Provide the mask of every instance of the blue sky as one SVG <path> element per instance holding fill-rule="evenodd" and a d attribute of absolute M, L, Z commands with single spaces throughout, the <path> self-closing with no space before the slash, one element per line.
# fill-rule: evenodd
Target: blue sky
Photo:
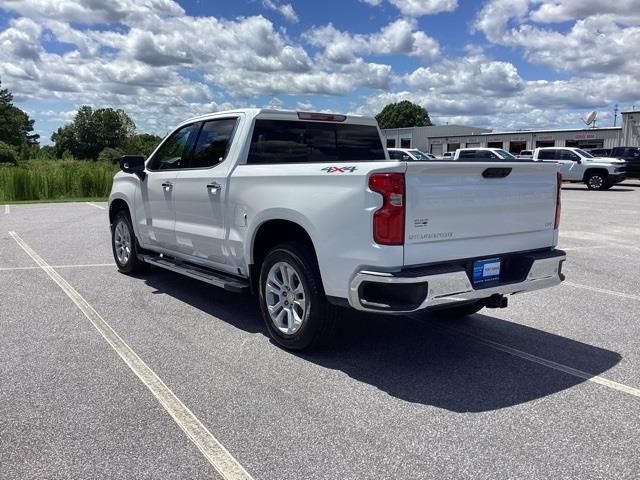
<path fill-rule="evenodd" d="M 245 106 L 269 106 L 294 109 L 337 111 L 374 116 L 387 103 L 407 99 L 425 106 L 436 124 L 459 123 L 502 130 L 582 126 L 581 120 L 590 110 L 598 110 L 601 126 L 612 125 L 614 104 L 623 109 L 640 104 L 640 50 L 640 0 L 481 0 L 336 0 L 312 1 L 254 0 L 233 2 L 213 0 L 113 0 L 101 2 L 86 0 L 0 0 L 0 81 L 14 93 L 16 104 L 30 113 L 45 144 L 54 130 L 70 121 L 80 105 L 123 107 L 134 119 L 140 131 L 163 134 L 180 120 L 206 112 Z"/>

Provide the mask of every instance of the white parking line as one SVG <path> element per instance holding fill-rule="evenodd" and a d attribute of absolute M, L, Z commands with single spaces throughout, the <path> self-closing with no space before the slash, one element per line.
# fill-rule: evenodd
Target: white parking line
<path fill-rule="evenodd" d="M 113 263 L 106 263 L 102 264 L 93 264 L 71 265 L 54 265 L 50 267 L 56 269 L 81 268 L 104 267 L 113 267 L 116 265 Z M 38 266 L 30 266 L 26 267 L 0 267 L 0 271 L 9 271 L 32 270 L 39 270 L 42 268 Z"/>
<path fill-rule="evenodd" d="M 6 214 L 10 214 L 10 206 L 11 205 L 7 204 L 6 203 L 4 213 Z"/>
<path fill-rule="evenodd" d="M 619 297 L 633 300 L 640 301 L 640 296 L 616 291 L 608 290 L 596 287 L 575 283 L 574 282 L 564 281 L 563 285 L 571 286 L 571 287 L 583 289 L 595 292 Z"/>
<path fill-rule="evenodd" d="M 576 251 L 593 249 L 610 248 L 611 248 L 611 245 L 596 245 L 592 246 L 585 246 L 565 247 L 559 247 L 563 250 L 568 252 L 571 251 Z"/>
<path fill-rule="evenodd" d="M 549 360 L 543 358 L 503 344 L 482 338 L 472 334 L 466 333 L 454 328 L 440 326 L 436 326 L 435 328 L 449 333 L 467 338 L 472 341 L 486 346 L 491 348 L 532 362 L 585 380 L 594 383 L 634 396 L 640 397 L 640 389 L 629 386 L 613 381 L 601 376 L 592 374 L 572 367 Z"/>
<path fill-rule="evenodd" d="M 215 469 L 224 479 L 233 480 L 252 480 L 249 474 L 199 420 L 177 397 L 162 380 L 126 343 L 97 312 L 62 276 L 23 241 L 16 232 L 8 232 L 18 244 L 48 275 L 76 305 L 127 365 L 151 392 L 190 439 L 200 450 Z"/>
<path fill-rule="evenodd" d="M 101 206 L 93 203 L 91 202 L 85 202 L 86 204 L 102 210 L 106 210 L 106 207 Z"/>

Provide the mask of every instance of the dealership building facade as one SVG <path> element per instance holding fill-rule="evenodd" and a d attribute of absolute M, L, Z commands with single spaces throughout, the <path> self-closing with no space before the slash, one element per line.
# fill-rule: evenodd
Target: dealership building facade
<path fill-rule="evenodd" d="M 453 125 L 430 127 L 419 127 L 381 130 L 387 147 L 414 148 L 437 155 L 460 148 L 476 148 L 481 147 L 500 148 L 517 154 L 524 150 L 531 150 L 538 147 L 551 147 L 606 148 L 612 148 L 618 146 L 640 146 L 640 112 L 622 112 L 622 126 L 575 129 L 533 130 L 505 132 L 493 132 L 484 128 Z"/>

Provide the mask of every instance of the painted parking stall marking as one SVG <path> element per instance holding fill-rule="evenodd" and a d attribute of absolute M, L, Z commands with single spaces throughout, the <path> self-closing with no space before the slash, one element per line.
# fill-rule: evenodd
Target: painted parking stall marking
<path fill-rule="evenodd" d="M 103 263 L 99 264 L 90 264 L 68 265 L 57 265 L 51 266 L 51 268 L 58 269 L 81 268 L 86 268 L 109 267 L 115 267 L 115 263 Z M 39 266 L 24 266 L 20 267 L 0 267 L 0 271 L 10 271 L 33 270 L 39 270 L 42 268 Z"/>
<path fill-rule="evenodd" d="M 462 337 L 474 342 L 508 354 L 573 376 L 594 383 L 640 398 L 640 389 L 613 381 L 598 375 L 594 375 L 584 371 L 537 356 L 515 348 L 461 331 L 455 328 L 440 326 L 434 327 L 438 330 Z"/>
<path fill-rule="evenodd" d="M 226 480 L 252 480 L 251 476 L 175 394 L 171 390 L 161 379 L 112 328 L 88 302 L 51 266 L 32 249 L 24 241 L 16 232 L 12 231 L 8 233 L 32 259 L 63 291 L 75 304 L 126 364 L 152 393 L 163 407 L 216 470 Z"/>
<path fill-rule="evenodd" d="M 99 205 L 96 204 L 91 202 L 85 202 L 85 204 L 86 204 L 101 210 L 106 210 L 106 207 Z"/>
<path fill-rule="evenodd" d="M 591 286 L 575 283 L 576 282 L 564 281 L 563 284 L 571 287 L 583 289 L 599 293 L 615 296 L 632 300 L 640 301 L 640 296 L 616 291 L 609 290 Z"/>
<path fill-rule="evenodd" d="M 10 205 L 8 204 L 6 204 L 4 209 L 4 213 L 6 214 L 10 214 Z"/>

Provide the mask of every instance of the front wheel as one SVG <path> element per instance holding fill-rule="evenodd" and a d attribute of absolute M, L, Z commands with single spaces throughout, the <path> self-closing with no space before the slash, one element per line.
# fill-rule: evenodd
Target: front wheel
<path fill-rule="evenodd" d="M 608 178 L 606 174 L 602 172 L 591 172 L 587 177 L 585 182 L 589 190 L 606 190 L 609 186 L 608 182 Z"/>
<path fill-rule="evenodd" d="M 114 259 L 119 271 L 126 274 L 135 274 L 144 272 L 148 266 L 138 258 L 138 247 L 129 215 L 126 211 L 121 211 L 116 214 L 112 227 L 112 248 Z"/>
<path fill-rule="evenodd" d="M 328 303 L 323 292 L 320 275 L 314 255 L 305 247 L 296 243 L 285 243 L 274 248 L 267 255 L 262 265 L 259 282 L 259 300 L 261 312 L 271 338 L 282 347 L 294 350 L 301 350 L 321 343 L 330 337 L 336 318 L 337 309 Z"/>

